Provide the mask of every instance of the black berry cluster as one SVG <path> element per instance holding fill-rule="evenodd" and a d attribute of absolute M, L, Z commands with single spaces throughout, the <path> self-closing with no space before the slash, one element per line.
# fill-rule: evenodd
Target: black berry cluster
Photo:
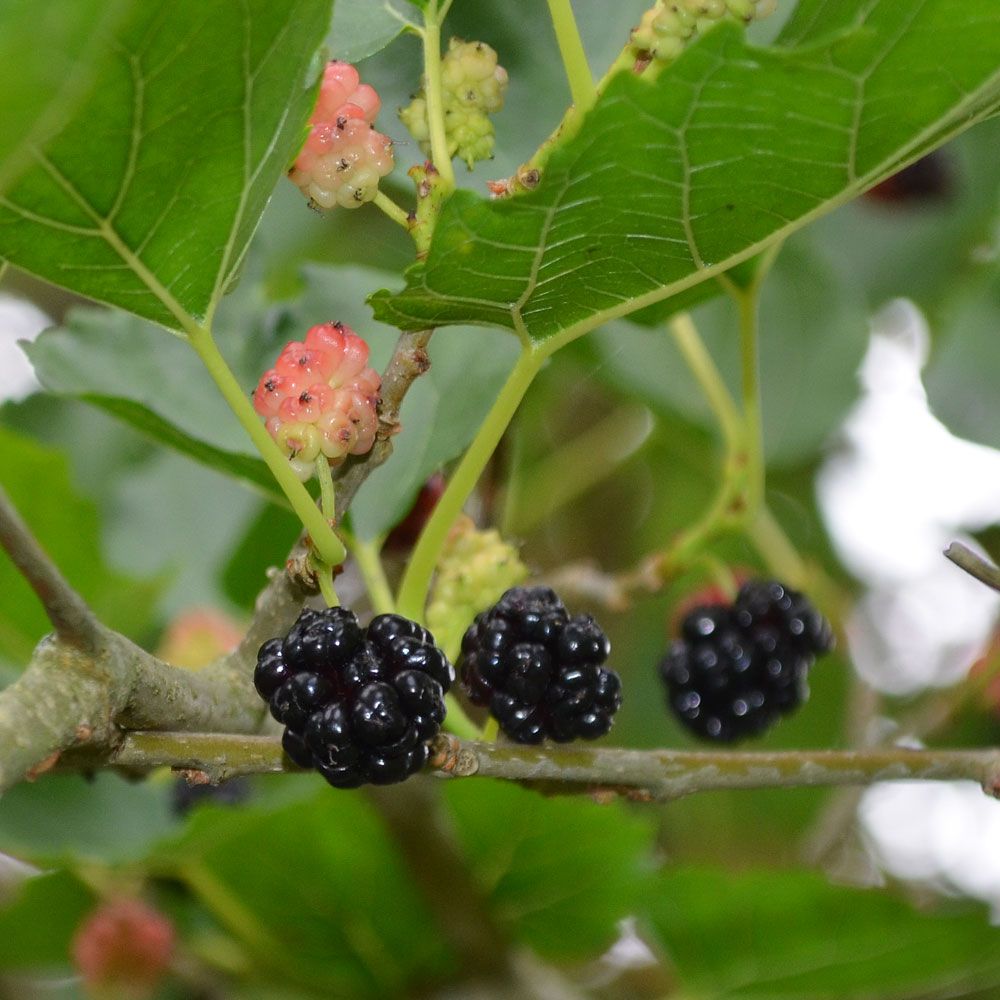
<path fill-rule="evenodd" d="M 290 758 L 302 767 L 315 767 L 332 786 L 343 788 L 400 782 L 420 769 L 428 757 L 425 741 L 437 733 L 445 714 L 444 695 L 454 678 L 454 670 L 429 633 L 416 623 L 397 615 L 379 615 L 363 630 L 352 611 L 338 607 L 316 612 L 305 608 L 286 636 L 262 644 L 253 680 L 260 695 L 269 702 L 272 716 L 285 726 L 282 745 Z"/>
<path fill-rule="evenodd" d="M 681 638 L 673 642 L 659 668 L 668 691 L 668 704 L 683 724 L 701 738 L 724 743 L 760 734 L 807 698 L 807 674 L 816 656 L 828 652 L 834 644 L 831 628 L 805 597 L 777 582 L 756 580 L 744 583 L 732 605 L 716 604 L 697 607 L 682 620 Z"/>
<path fill-rule="evenodd" d="M 459 663 L 463 687 L 475 704 L 488 706 L 505 734 L 519 743 L 538 743 L 547 737 L 562 743 L 579 738 L 594 739 L 607 733 L 622 699 L 619 675 L 603 666 L 611 648 L 604 633 L 589 615 L 570 615 L 553 590 L 542 587 L 516 587 L 508 590 L 494 607 L 478 616 L 464 635 Z"/>

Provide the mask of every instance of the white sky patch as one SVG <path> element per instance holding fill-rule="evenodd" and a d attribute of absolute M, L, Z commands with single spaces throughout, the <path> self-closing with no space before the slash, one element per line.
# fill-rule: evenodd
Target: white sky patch
<path fill-rule="evenodd" d="M 923 882 L 946 892 L 958 893 L 982 900 L 991 906 L 993 922 L 1000 922 L 1000 803 L 986 796 L 978 784 L 971 782 L 914 782 L 876 784 L 864 792 L 859 808 L 859 818 L 870 849 L 881 867 L 898 878 Z"/>
<path fill-rule="evenodd" d="M 930 411 L 921 377 L 930 341 L 925 320 L 910 302 L 895 301 L 875 317 L 870 345 L 860 369 L 861 397 L 844 422 L 840 446 L 823 465 L 817 480 L 818 499 L 830 536 L 843 563 L 868 588 L 846 625 L 850 650 L 856 669 L 872 685 L 889 693 L 902 694 L 958 681 L 989 642 L 1000 607 L 1000 597 L 943 558 L 942 551 L 955 538 L 972 544 L 963 533 L 1000 521 L 1000 451 L 955 437 Z"/>
<path fill-rule="evenodd" d="M 897 300 L 875 317 L 870 345 L 859 372 L 861 397 L 842 427 L 841 447 L 826 461 L 817 478 L 818 501 L 830 535 L 843 564 L 866 586 L 847 623 L 848 648 L 856 669 L 873 686 L 896 695 L 960 681 L 990 642 L 1000 609 L 1000 596 L 953 565 L 941 553 L 953 539 L 977 547 L 964 533 L 1000 522 L 1000 451 L 957 438 L 930 411 L 921 375 L 928 356 L 929 338 L 925 320 L 911 303 Z M 995 921 L 1000 919 L 1000 802 L 987 797 L 975 782 L 913 782 L 877 784 L 864 792 L 858 814 L 862 832 L 879 866 L 896 877 L 924 882 L 947 892 L 965 894 L 990 903 Z"/>
<path fill-rule="evenodd" d="M 20 400 L 40 388 L 30 363 L 18 344 L 18 340 L 32 340 L 44 329 L 53 325 L 52 319 L 33 303 L 10 295 L 0 293 L 0 403 L 10 400 Z"/>

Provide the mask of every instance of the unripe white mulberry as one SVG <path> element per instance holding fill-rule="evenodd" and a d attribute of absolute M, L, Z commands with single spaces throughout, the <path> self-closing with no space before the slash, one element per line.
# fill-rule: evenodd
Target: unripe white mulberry
<path fill-rule="evenodd" d="M 631 47 L 637 58 L 645 61 L 654 60 L 661 64 L 670 63 L 680 55 L 686 43 L 718 21 L 724 18 L 734 19 L 746 24 L 769 15 L 776 10 L 778 0 L 658 0 L 655 6 L 644 13 L 640 22 L 631 34 Z"/>
<path fill-rule="evenodd" d="M 494 129 L 487 116 L 502 109 L 508 81 L 507 71 L 498 64 L 496 51 L 483 42 L 467 42 L 453 37 L 441 63 L 442 98 L 444 109 L 444 124 L 449 156 L 459 156 L 471 169 L 474 162 L 492 157 L 495 139 Z M 399 111 L 400 119 L 420 145 L 425 155 L 430 155 L 431 149 L 425 90 L 426 82 L 422 81 L 421 88 L 409 105 Z"/>

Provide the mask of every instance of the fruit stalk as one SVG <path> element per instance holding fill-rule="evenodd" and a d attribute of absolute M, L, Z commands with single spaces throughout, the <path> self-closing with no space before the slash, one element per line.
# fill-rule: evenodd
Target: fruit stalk
<path fill-rule="evenodd" d="M 446 139 L 441 73 L 441 42 L 440 27 L 451 1 L 439 5 L 437 0 L 431 0 L 424 12 L 424 26 L 422 34 L 424 54 L 424 76 L 432 159 L 446 192 L 455 189 L 455 177 Z"/>
<path fill-rule="evenodd" d="M 550 14 L 570 89 L 573 103 L 578 111 L 585 112 L 592 106 L 596 98 L 596 90 L 571 5 L 571 0 L 548 0 Z"/>
<path fill-rule="evenodd" d="M 528 388 L 544 361 L 544 353 L 526 347 L 512 370 L 505 384 L 451 478 L 445 491 L 424 528 L 408 565 L 399 589 L 397 604 L 401 615 L 418 621 L 422 620 L 429 586 L 448 532 L 476 484 Z"/>

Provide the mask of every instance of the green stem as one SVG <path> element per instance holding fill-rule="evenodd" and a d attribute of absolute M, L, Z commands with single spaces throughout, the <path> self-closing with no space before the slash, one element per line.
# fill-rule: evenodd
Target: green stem
<path fill-rule="evenodd" d="M 394 201 L 379 189 L 374 199 L 373 204 L 381 210 L 384 214 L 409 232 L 411 231 L 410 217 L 406 211 Z"/>
<path fill-rule="evenodd" d="M 548 0 L 550 14 L 574 104 L 579 111 L 584 112 L 592 106 L 596 98 L 596 90 L 577 25 L 574 16 L 570 0 Z"/>
<path fill-rule="evenodd" d="M 190 342 L 229 406 L 257 448 L 311 538 L 312 545 L 322 560 L 332 566 L 343 562 L 346 551 L 306 488 L 299 480 L 285 456 L 267 431 L 246 395 L 229 368 L 208 330 L 201 327 L 189 331 Z"/>
<path fill-rule="evenodd" d="M 544 353 L 528 347 L 523 352 L 454 473 L 445 491 L 424 528 L 414 550 L 400 586 L 397 605 L 400 614 L 415 620 L 421 620 L 431 578 L 447 535 L 506 429 L 526 391 L 546 357 Z"/>
<path fill-rule="evenodd" d="M 748 514 L 752 517 L 760 508 L 763 501 L 765 483 L 762 415 L 759 370 L 759 341 L 757 320 L 759 296 L 756 287 L 737 296 L 740 324 L 743 414 L 747 488 L 746 493 Z"/>
<path fill-rule="evenodd" d="M 373 608 L 376 614 L 394 613 L 395 609 L 395 602 L 380 558 L 381 540 L 377 539 L 362 541 L 349 534 L 346 538 L 347 547 L 354 559 L 363 580 Z"/>
<path fill-rule="evenodd" d="M 439 11 L 437 0 L 431 0 L 424 12 L 424 28 L 422 36 L 424 53 L 424 82 L 431 147 L 432 161 L 446 190 L 453 190 L 455 186 L 455 177 L 448 149 L 444 121 L 444 108 L 441 73 L 440 24 L 451 2 L 445 3 Z"/>
<path fill-rule="evenodd" d="M 733 398 L 712 358 L 705 346 L 689 314 L 681 313 L 670 322 L 670 331 L 688 367 L 700 386 L 720 427 L 727 450 L 735 450 L 743 434 L 742 421 Z"/>
<path fill-rule="evenodd" d="M 747 524 L 747 534 L 750 540 L 772 573 L 796 589 L 803 589 L 810 575 L 806 564 L 771 512 L 766 504 L 762 504 Z"/>

